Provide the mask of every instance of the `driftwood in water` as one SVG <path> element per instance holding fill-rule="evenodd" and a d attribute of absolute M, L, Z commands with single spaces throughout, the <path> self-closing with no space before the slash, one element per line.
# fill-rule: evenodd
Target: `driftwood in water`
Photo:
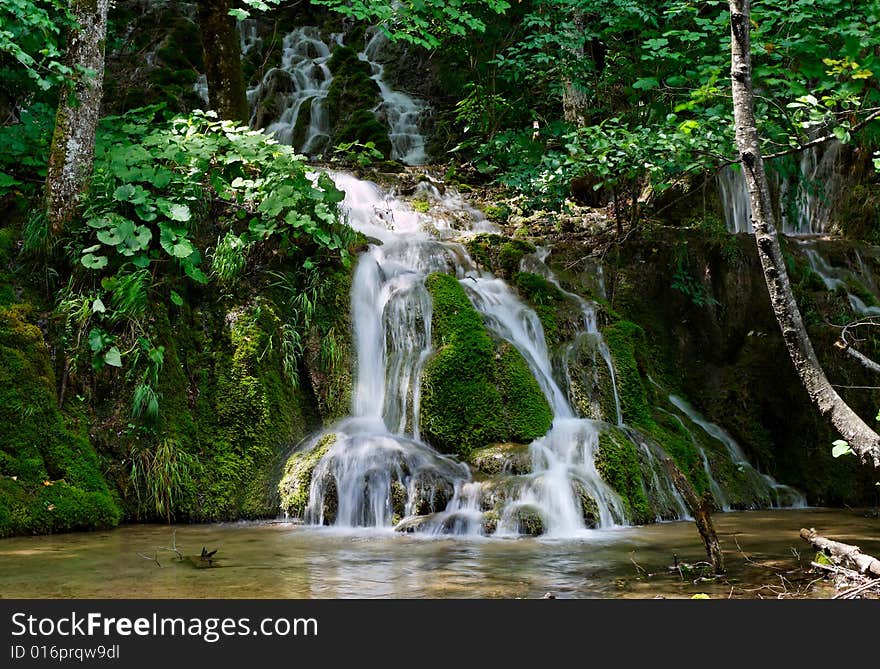
<path fill-rule="evenodd" d="M 709 560 L 712 565 L 714 573 L 719 575 L 725 573 L 723 555 L 711 517 L 712 503 L 707 496 L 699 497 L 687 478 L 670 458 L 665 458 L 664 463 L 676 488 L 682 496 L 690 512 L 694 519 L 700 534 L 704 542 Z"/>
<path fill-rule="evenodd" d="M 864 553 L 856 546 L 833 541 L 819 535 L 814 528 L 808 529 L 803 528 L 800 532 L 800 537 L 822 552 L 833 562 L 855 570 L 861 574 L 875 578 L 880 578 L 880 560 Z"/>

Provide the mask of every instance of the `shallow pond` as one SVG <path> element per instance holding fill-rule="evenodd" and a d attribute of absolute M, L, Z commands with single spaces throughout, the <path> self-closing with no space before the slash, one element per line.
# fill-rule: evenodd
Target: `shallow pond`
<path fill-rule="evenodd" d="M 880 556 L 880 518 L 865 510 L 800 509 L 716 514 L 715 521 L 728 566 L 727 576 L 716 580 L 702 580 L 686 566 L 706 559 L 695 525 L 689 521 L 589 532 L 575 540 L 424 537 L 391 533 L 346 532 L 281 523 L 238 523 L 175 526 L 177 547 L 188 559 L 181 563 L 170 550 L 173 529 L 162 525 L 127 525 L 111 531 L 0 539 L 0 597 L 57 598 L 538 598 L 550 593 L 559 598 L 689 597 L 699 592 L 717 597 L 830 597 L 831 588 L 803 570 L 815 553 L 797 536 L 801 527 L 813 527 L 829 538 L 858 545 L 866 552 Z M 217 551 L 213 568 L 194 568 L 203 546 Z M 674 569 L 675 555 L 685 569 Z"/>

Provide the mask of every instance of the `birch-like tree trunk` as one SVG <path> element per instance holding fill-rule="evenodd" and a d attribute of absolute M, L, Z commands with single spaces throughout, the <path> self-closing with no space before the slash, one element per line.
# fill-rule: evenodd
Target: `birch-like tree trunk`
<path fill-rule="evenodd" d="M 57 236 L 74 214 L 91 175 L 94 159 L 95 138 L 103 91 L 104 60 L 109 0 L 72 0 L 72 13 L 78 25 L 72 28 L 67 43 L 66 63 L 73 71 L 73 75 L 61 88 L 47 170 L 45 193 L 45 206 L 51 233 Z"/>
<path fill-rule="evenodd" d="M 198 21 L 202 39 L 209 100 L 210 107 L 222 118 L 240 123 L 247 124 L 250 116 L 242 70 L 240 40 L 234 18 L 229 15 L 230 4 L 229 0 L 198 0 Z"/>
<path fill-rule="evenodd" d="M 787 349 L 804 387 L 822 415 L 829 418 L 834 426 L 864 463 L 880 468 L 880 437 L 847 405 L 830 384 L 818 360 L 793 295 L 777 235 L 770 194 L 759 143 L 751 74 L 750 41 L 750 0 L 729 0 L 731 16 L 731 73 L 736 141 L 749 194 L 755 238 L 774 313 L 780 326 Z"/>

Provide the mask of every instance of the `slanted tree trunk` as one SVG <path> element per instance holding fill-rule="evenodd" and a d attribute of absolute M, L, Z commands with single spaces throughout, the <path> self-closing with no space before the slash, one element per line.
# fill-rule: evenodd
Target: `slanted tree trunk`
<path fill-rule="evenodd" d="M 45 193 L 45 206 L 51 234 L 58 236 L 74 214 L 81 196 L 85 189 L 93 168 L 95 137 L 103 90 L 104 58 L 109 0 L 72 0 L 72 13 L 78 25 L 71 29 L 67 47 L 66 63 L 74 72 L 61 88 L 47 170 Z"/>
<path fill-rule="evenodd" d="M 880 467 L 880 438 L 842 399 L 830 384 L 817 358 L 793 295 L 777 236 L 767 179 L 763 164 L 755 115 L 750 56 L 750 0 L 729 0 L 731 16 L 731 72 L 736 140 L 749 193 L 755 238 L 774 313 L 780 326 L 787 349 L 803 385 L 822 415 L 829 418 L 834 426 L 864 463 Z"/>
<path fill-rule="evenodd" d="M 198 0 L 198 20 L 203 45 L 205 66 L 210 106 L 221 118 L 247 124 L 249 120 L 249 110 L 241 64 L 241 52 L 240 41 L 234 18 L 229 15 L 230 4 L 229 0 Z"/>
<path fill-rule="evenodd" d="M 664 463 L 675 487 L 680 493 L 693 517 L 705 545 L 708 558 L 715 574 L 720 575 L 725 572 L 723 553 L 720 546 L 711 516 L 712 505 L 707 496 L 699 497 L 687 478 L 671 459 L 665 458 Z"/>

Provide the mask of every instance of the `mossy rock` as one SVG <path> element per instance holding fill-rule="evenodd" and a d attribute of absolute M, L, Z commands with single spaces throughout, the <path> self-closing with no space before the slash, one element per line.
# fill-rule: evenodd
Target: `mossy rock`
<path fill-rule="evenodd" d="M 349 46 L 340 45 L 335 47 L 327 64 L 333 76 L 325 101 L 325 106 L 334 122 L 331 133 L 333 145 L 351 142 L 367 143 L 371 142 L 387 159 L 391 152 L 391 143 L 388 135 L 389 127 L 377 117 L 373 110 L 377 108 L 382 97 L 378 85 L 372 78 L 372 71 L 369 64 L 359 59 L 357 53 Z"/>
<path fill-rule="evenodd" d="M 524 504 L 516 507 L 511 513 L 510 521 L 520 535 L 537 536 L 544 534 L 546 530 L 545 522 L 542 514 L 539 508 L 531 505 Z"/>
<path fill-rule="evenodd" d="M 457 454 L 465 460 L 474 448 L 507 441 L 528 442 L 546 433 L 552 422 L 552 411 L 521 355 L 511 346 L 502 344 L 497 347 L 455 276 L 433 273 L 426 282 L 434 302 L 432 330 L 436 352 L 426 365 L 422 379 L 421 431 L 427 441 L 440 450 Z"/>
<path fill-rule="evenodd" d="M 114 526 L 121 519 L 121 510 L 111 494 L 103 475 L 103 465 L 85 434 L 59 411 L 55 388 L 56 384 L 47 346 L 40 329 L 31 322 L 37 315 L 27 304 L 0 308 L 0 425 L 5 427 L 0 433 L 0 509 L 0 536 L 25 533 L 43 533 Z"/>
<path fill-rule="evenodd" d="M 535 247 L 528 242 L 518 239 L 511 239 L 495 234 L 479 234 L 466 242 L 466 248 L 473 259 L 484 268 L 508 280 L 512 280 L 514 276 L 520 270 L 520 263 L 524 255 L 535 252 Z"/>
<path fill-rule="evenodd" d="M 603 480 L 620 495 L 624 503 L 629 521 L 638 524 L 651 522 L 655 515 L 651 509 L 643 481 L 638 453 L 635 446 L 625 435 L 615 428 L 610 428 L 602 432 L 599 437 L 599 446 L 595 460 L 595 466 Z"/>
<path fill-rule="evenodd" d="M 528 446 L 524 444 L 508 443 L 501 443 L 478 449 L 472 452 L 469 459 L 469 464 L 483 474 L 487 475 L 508 474 L 521 475 L 528 474 L 532 468 L 532 461 Z"/>
<path fill-rule="evenodd" d="M 303 518 L 309 502 L 309 494 L 313 472 L 319 461 L 325 456 L 336 440 L 336 433 L 329 433 L 322 437 L 308 450 L 296 451 L 289 457 L 284 467 L 284 473 L 281 480 L 278 484 L 282 510 L 292 516 Z"/>

